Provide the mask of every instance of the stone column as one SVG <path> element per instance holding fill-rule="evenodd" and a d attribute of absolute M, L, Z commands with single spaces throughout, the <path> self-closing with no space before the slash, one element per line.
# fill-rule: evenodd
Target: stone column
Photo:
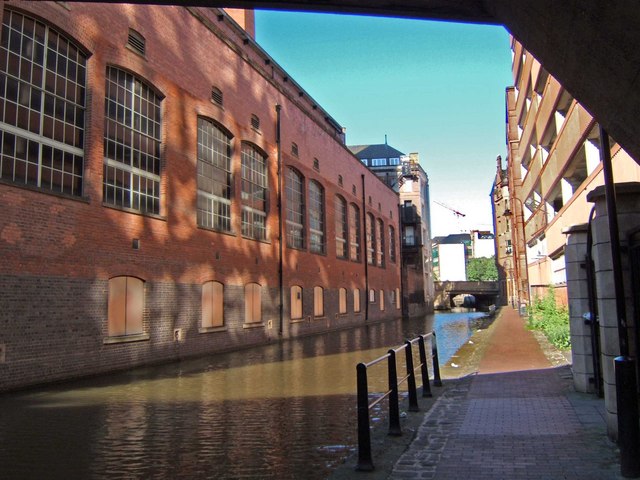
<path fill-rule="evenodd" d="M 602 352 L 602 364 L 608 435 L 613 439 L 617 440 L 617 414 L 614 358 L 620 355 L 618 328 L 618 319 L 616 308 L 609 228 L 604 186 L 599 186 L 587 194 L 587 200 L 596 204 L 596 215 L 592 224 L 593 244 L 593 256 L 594 260 Z M 616 183 L 616 202 L 618 217 L 620 241 L 626 304 L 626 316 L 628 327 L 630 354 L 637 359 L 637 351 L 634 340 L 633 304 L 631 294 L 631 275 L 627 241 L 628 233 L 640 226 L 640 183 L 636 182 Z"/>
<path fill-rule="evenodd" d="M 591 340 L 591 327 L 585 323 L 583 314 L 589 311 L 587 272 L 585 265 L 587 246 L 588 224 L 580 224 L 568 228 L 562 231 L 567 237 L 565 256 L 567 287 L 569 305 L 572 365 L 574 384 L 577 391 L 590 393 L 595 391 L 594 384 L 589 380 L 594 377 L 593 366 L 593 354 Z"/>

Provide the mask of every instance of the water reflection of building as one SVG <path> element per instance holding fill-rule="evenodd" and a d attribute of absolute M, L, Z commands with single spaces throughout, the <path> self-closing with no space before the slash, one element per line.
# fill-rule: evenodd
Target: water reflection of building
<path fill-rule="evenodd" d="M 252 12 L 233 11 L 235 20 L 221 9 L 51 2 L 3 3 L 0 66 L 5 87 L 2 91 L 0 194 L 0 245 L 2 290 L 0 347 L 1 389 L 126 368 L 386 319 L 400 316 L 400 283 L 398 195 L 359 162 L 345 146 L 343 128 L 254 41 Z"/>
<path fill-rule="evenodd" d="M 385 144 L 362 145 L 350 146 L 351 151 L 380 178 L 388 185 L 400 194 L 402 233 L 402 251 L 403 299 L 404 313 L 410 316 L 433 312 L 434 288 L 432 266 L 429 184 L 427 174 L 420 164 L 418 153 L 405 154 L 387 144 L 385 139 Z"/>

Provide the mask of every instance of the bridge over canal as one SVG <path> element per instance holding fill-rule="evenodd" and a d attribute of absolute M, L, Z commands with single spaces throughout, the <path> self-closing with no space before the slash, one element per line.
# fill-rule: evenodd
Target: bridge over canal
<path fill-rule="evenodd" d="M 442 282 L 435 282 L 435 300 L 434 305 L 436 309 L 448 309 L 456 305 L 452 299 L 460 295 L 472 295 L 475 299 L 475 307 L 480 308 L 486 307 L 497 304 L 500 291 L 498 281 L 444 281 Z"/>

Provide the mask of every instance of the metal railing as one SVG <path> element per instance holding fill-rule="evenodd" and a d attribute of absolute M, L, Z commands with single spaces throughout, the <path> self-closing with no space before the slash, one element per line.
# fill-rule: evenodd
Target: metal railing
<path fill-rule="evenodd" d="M 434 373 L 433 386 L 442 386 L 441 381 L 435 331 L 410 340 L 406 340 L 402 346 L 390 350 L 384 355 L 368 363 L 359 363 L 356 368 L 357 372 L 358 456 L 357 471 L 370 471 L 374 469 L 371 451 L 370 427 L 369 410 L 387 398 L 389 398 L 388 414 L 389 418 L 389 435 L 401 436 L 398 387 L 402 382 L 407 382 L 409 406 L 408 411 L 419 411 L 415 373 L 419 367 L 422 378 L 422 397 L 432 397 L 430 384 L 425 343 L 425 338 L 431 337 L 432 354 L 431 354 Z M 387 360 L 388 376 L 388 390 L 369 404 L 367 369 L 384 361 Z M 403 349 L 405 353 L 406 363 L 406 375 L 398 380 L 396 364 L 396 357 Z M 417 368 L 414 368 L 412 345 L 418 343 L 420 362 Z"/>

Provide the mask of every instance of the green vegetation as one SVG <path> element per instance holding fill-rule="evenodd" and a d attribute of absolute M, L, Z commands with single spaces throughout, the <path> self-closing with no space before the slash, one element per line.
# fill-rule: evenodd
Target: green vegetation
<path fill-rule="evenodd" d="M 498 274 L 495 262 L 495 258 L 493 257 L 470 258 L 467 263 L 467 281 L 498 281 Z"/>
<path fill-rule="evenodd" d="M 529 317 L 528 324 L 529 328 L 542 331 L 553 345 L 560 349 L 567 350 L 570 346 L 569 315 L 568 308 L 562 305 L 557 305 L 553 287 L 550 287 L 544 297 L 537 296 L 529 307 Z"/>

